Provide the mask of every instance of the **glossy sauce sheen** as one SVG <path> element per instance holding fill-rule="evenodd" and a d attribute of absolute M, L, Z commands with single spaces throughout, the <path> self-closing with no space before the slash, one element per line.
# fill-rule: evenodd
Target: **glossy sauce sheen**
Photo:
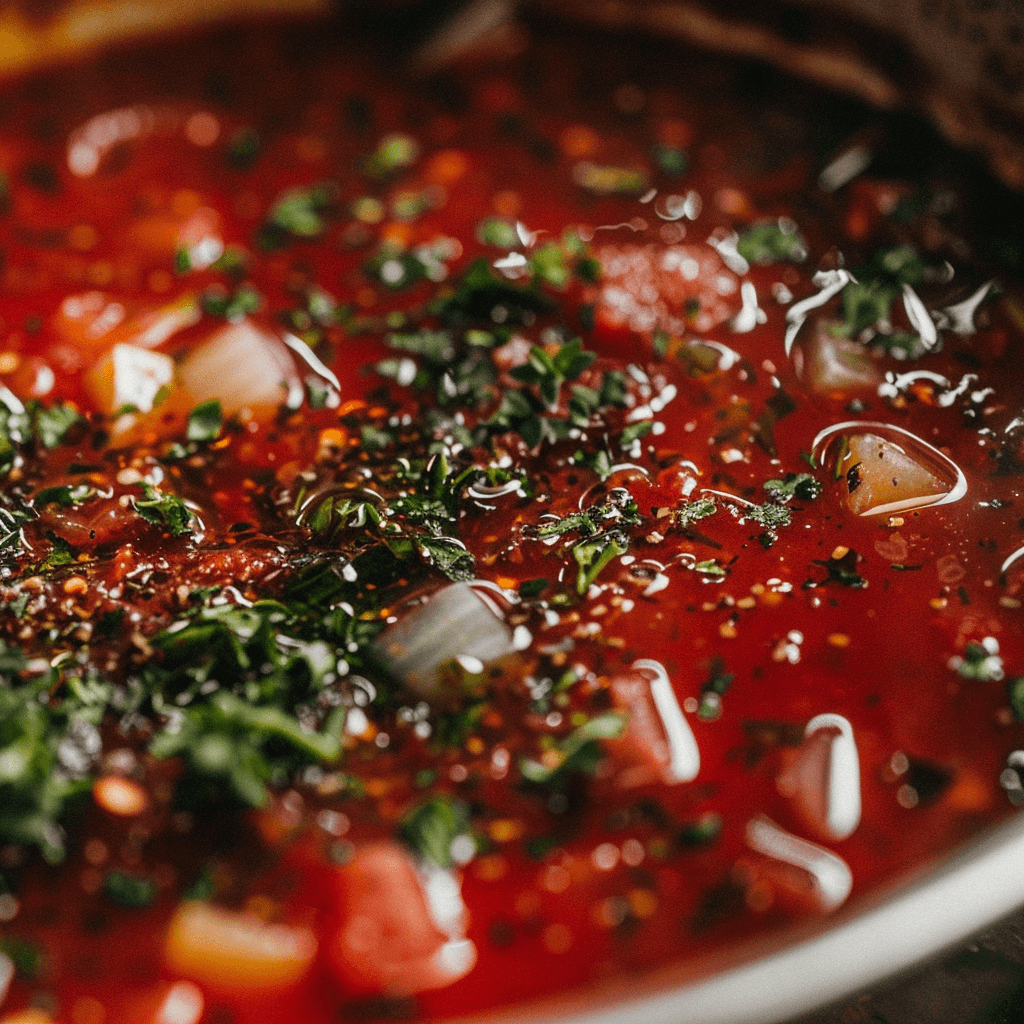
<path fill-rule="evenodd" d="M 662 966 L 697 976 L 753 939 L 758 950 L 828 920 L 1013 813 L 1012 755 L 1024 739 L 1012 688 L 1021 674 L 1021 253 L 1007 252 L 1001 200 L 954 178 L 968 163 L 903 124 L 864 126 L 868 115 L 757 70 L 540 30 L 531 49 L 509 64 L 405 86 L 324 31 L 243 32 L 142 50 L 6 87 L 0 99 L 0 169 L 8 182 L 0 225 L 1 377 L 8 404 L 71 402 L 86 418 L 56 444 L 24 446 L 6 471 L 5 508 L 30 509 L 4 550 L 0 630 L 28 661 L 4 670 L 4 687 L 23 687 L 58 657 L 49 706 L 68 700 L 68 680 L 103 679 L 120 694 L 59 770 L 86 781 L 43 862 L 38 847 L 0 833 L 0 953 L 18 967 L 0 1021 L 248 1021 L 436 1017 L 632 983 Z M 340 756 L 283 755 L 289 744 L 240 724 L 276 768 L 254 793 L 196 747 L 158 757 L 175 715 L 231 687 L 211 669 L 208 687 L 156 710 L 135 694 L 148 664 L 168 664 L 169 626 L 215 608 L 294 607 L 296 579 L 322 565 L 351 585 L 334 603 L 368 629 L 348 645 L 317 647 L 332 666 L 287 708 L 334 739 L 347 708 Z M 152 414 L 101 415 L 91 369 L 118 343 L 167 355 L 180 376 L 191 356 L 232 321 L 298 388 L 294 408 L 231 406 L 210 436 L 184 437 L 192 401 L 173 389 Z M 423 512 L 401 506 L 408 495 L 477 466 L 455 491 L 455 510 L 430 513 L 472 557 L 471 569 L 447 569 L 415 541 L 387 580 L 365 558 L 389 535 L 371 521 L 330 517 L 330 501 L 367 502 L 404 537 L 423 538 Z M 885 312 L 835 348 L 843 297 L 787 313 L 878 253 L 906 247 L 933 269 L 899 278 Z M 536 394 L 537 379 L 512 374 L 536 345 L 552 358 L 579 339 L 598 359 L 565 375 L 519 426 L 466 438 L 511 392 Z M 483 351 L 491 377 L 475 406 L 395 335 L 446 332 L 441 363 Z M 919 507 L 869 514 L 886 479 L 867 479 L 863 463 L 908 455 L 921 490 L 936 492 Z M 570 437 L 523 437 L 547 419 L 564 424 L 573 387 L 620 383 Z M 760 225 L 798 249 L 764 262 L 737 260 L 732 233 Z M 459 820 L 434 867 L 412 824 L 419 809 Z M 875 153 L 852 179 L 824 189 L 818 174 L 857 145 Z M 273 223 L 289 190 L 323 187 L 311 220 Z M 185 524 L 146 514 L 144 482 L 185 502 Z M 929 350 L 899 360 L 880 351 L 887 336 L 919 333 Z M 965 324 L 940 311 L 997 282 Z M 424 912 L 430 879 L 452 896 L 444 904 L 459 921 Z M 450 662 L 464 642 L 473 654 L 482 636 L 497 644 L 495 660 Z M 808 476 L 807 490 L 772 500 L 765 483 Z M 240 270 L 204 267 L 205 253 L 243 253 Z M 81 501 L 40 498 L 40 490 L 87 485 Z M 138 342 L 155 318 L 171 319 L 166 339 Z M 226 320 L 217 299 L 256 296 Z M 231 697 L 261 705 L 259 687 L 234 686 Z M 473 267 L 498 290 L 462 288 Z M 430 958 L 452 942 L 450 978 Z M 836 357 L 854 369 L 829 376 L 821 362 Z"/>

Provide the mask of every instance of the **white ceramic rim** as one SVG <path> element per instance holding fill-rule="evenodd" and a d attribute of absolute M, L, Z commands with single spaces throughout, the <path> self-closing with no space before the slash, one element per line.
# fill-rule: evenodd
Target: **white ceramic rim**
<path fill-rule="evenodd" d="M 588 993 L 579 994 L 575 1007 L 571 1001 L 501 1010 L 467 1019 L 462 1024 L 509 1022 L 520 1024 L 771 1024 L 801 1015 L 843 999 L 919 965 L 997 921 L 1024 904 L 1024 815 L 1018 815 L 939 864 L 915 881 L 867 904 L 866 908 L 801 941 L 699 980 L 672 983 L 671 977 L 635 978 L 634 996 L 626 988 L 596 1007 Z"/>

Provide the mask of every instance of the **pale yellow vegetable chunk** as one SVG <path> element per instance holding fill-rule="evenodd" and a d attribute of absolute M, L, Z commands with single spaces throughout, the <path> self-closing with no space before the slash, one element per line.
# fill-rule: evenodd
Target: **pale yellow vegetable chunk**
<path fill-rule="evenodd" d="M 300 981 L 312 967 L 317 951 L 317 942 L 312 932 L 306 928 L 267 923 L 254 916 L 222 909 L 203 902 L 187 902 L 180 907 L 170 923 L 165 942 L 165 961 L 169 970 L 182 977 L 220 991 L 274 991 L 289 987 Z"/>

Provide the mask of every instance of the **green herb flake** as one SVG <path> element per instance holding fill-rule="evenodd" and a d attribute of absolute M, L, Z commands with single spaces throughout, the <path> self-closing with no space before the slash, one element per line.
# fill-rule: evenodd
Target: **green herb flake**
<path fill-rule="evenodd" d="M 800 262 L 807 257 L 807 247 L 792 221 L 784 220 L 763 222 L 748 229 L 739 239 L 736 246 L 737 252 L 750 263 L 767 264 L 782 262 Z"/>
<path fill-rule="evenodd" d="M 816 499 L 822 492 L 824 486 L 809 473 L 789 473 L 782 479 L 774 479 L 766 481 L 763 486 L 772 501 L 778 504 L 784 504 L 794 498 L 804 501 L 810 501 Z"/>
<path fill-rule="evenodd" d="M 220 433 L 223 422 L 222 408 L 219 400 L 214 399 L 196 406 L 188 415 L 186 434 L 187 440 L 191 442 L 208 442 L 216 440 Z"/>
<path fill-rule="evenodd" d="M 391 291 L 401 291 L 427 278 L 429 269 L 428 264 L 416 254 L 387 245 L 383 248 L 364 265 L 363 269 L 366 274 L 379 284 Z"/>
<path fill-rule="evenodd" d="M 399 836 L 420 858 L 442 869 L 449 869 L 455 864 L 465 864 L 470 858 L 476 846 L 469 833 L 469 818 L 467 810 L 463 804 L 444 797 L 436 797 L 414 808 L 400 823 L 398 829 Z"/>
<path fill-rule="evenodd" d="M 578 566 L 576 585 L 576 592 L 582 596 L 596 580 L 603 569 L 615 558 L 626 553 L 628 549 L 628 542 L 624 534 L 617 531 L 612 531 L 595 538 L 582 541 L 572 547 L 572 554 Z"/>
<path fill-rule="evenodd" d="M 84 484 L 76 485 L 59 485 L 42 489 L 36 493 L 33 499 L 33 504 L 38 510 L 50 504 L 54 504 L 64 508 L 72 508 L 86 501 L 96 493 L 94 488 Z"/>
<path fill-rule="evenodd" d="M 519 770 L 524 779 L 533 784 L 554 789 L 562 788 L 574 775 L 591 775 L 603 756 L 601 741 L 615 739 L 622 735 L 626 727 L 626 722 L 623 716 L 614 711 L 589 720 L 555 746 L 559 757 L 553 766 L 531 758 L 523 758 L 519 763 Z"/>
<path fill-rule="evenodd" d="M 749 508 L 745 508 L 743 513 L 745 517 L 750 519 L 765 529 L 772 531 L 791 524 L 792 514 L 788 508 L 771 502 L 767 502 L 761 505 L 755 505 Z"/>
<path fill-rule="evenodd" d="M 83 421 L 79 412 L 71 405 L 64 403 L 58 403 L 51 406 L 33 406 L 29 411 L 33 421 L 35 437 L 44 448 L 52 449 L 63 443 L 71 429 Z"/>
<path fill-rule="evenodd" d="M 52 545 L 50 551 L 45 558 L 36 568 L 37 572 L 44 573 L 50 570 L 74 564 L 77 560 L 77 556 L 73 547 L 64 539 L 47 530 L 46 535 Z"/>
<path fill-rule="evenodd" d="M 127 909 L 144 909 L 154 905 L 157 895 L 157 887 L 153 880 L 145 876 L 116 871 L 109 871 L 104 878 L 102 892 L 105 897 L 118 906 Z"/>
<path fill-rule="evenodd" d="M 687 501 L 678 506 L 675 510 L 673 516 L 674 525 L 681 530 L 689 530 L 699 521 L 717 512 L 717 506 L 713 498 L 701 498 L 695 501 Z"/>
<path fill-rule="evenodd" d="M 629 448 L 635 442 L 649 435 L 654 428 L 654 423 L 650 420 L 644 420 L 627 426 L 622 432 L 620 439 L 620 443 L 623 448 Z"/>
<path fill-rule="evenodd" d="M 992 637 L 986 637 L 981 642 L 971 641 L 965 646 L 963 655 L 950 659 L 949 666 L 963 679 L 978 682 L 989 682 L 1002 680 L 1004 676 L 1004 664 L 999 652 L 999 643 Z"/>
<path fill-rule="evenodd" d="M 687 170 L 689 166 L 689 157 L 684 149 L 667 145 L 656 145 L 652 150 L 652 157 L 655 164 L 661 172 L 673 178 L 682 176 Z"/>
<path fill-rule="evenodd" d="M 478 240 L 482 243 L 493 247 L 507 250 L 515 248 L 521 243 L 514 226 L 507 221 L 497 217 L 489 217 L 480 222 L 477 226 L 476 233 Z"/>
<path fill-rule="evenodd" d="M 1007 695 L 1012 713 L 1015 720 L 1019 722 L 1024 722 L 1024 676 L 1016 676 L 1007 680 Z"/>
<path fill-rule="evenodd" d="M 706 812 L 697 818 L 682 825 L 677 832 L 677 840 L 681 846 L 687 849 L 701 848 L 714 844 L 719 838 L 723 829 L 723 822 L 721 816 L 714 812 Z"/>
<path fill-rule="evenodd" d="M 253 128 L 241 128 L 230 137 L 224 152 L 225 161 L 232 170 L 239 171 L 245 171 L 254 166 L 262 152 L 263 144 L 260 136 Z"/>
<path fill-rule="evenodd" d="M 649 183 L 645 174 L 639 170 L 609 166 L 604 166 L 585 162 L 576 165 L 573 170 L 573 178 L 576 184 L 585 190 L 600 196 L 615 195 L 629 197 L 638 197 L 648 191 Z"/>
<path fill-rule="evenodd" d="M 719 564 L 715 558 L 698 562 L 693 566 L 694 570 L 710 578 L 722 578 L 726 576 L 727 572 L 726 568 Z"/>
<path fill-rule="evenodd" d="M 528 599 L 539 597 L 548 586 L 549 582 L 547 578 L 537 578 L 524 581 L 518 586 L 518 592 L 521 598 Z"/>
<path fill-rule="evenodd" d="M 419 144 L 411 136 L 395 133 L 385 136 L 380 142 L 376 150 L 365 159 L 362 166 L 365 173 L 373 177 L 382 177 L 411 166 L 418 159 L 420 151 Z"/>
<path fill-rule="evenodd" d="M 174 537 L 191 533 L 192 514 L 179 496 L 160 491 L 146 481 L 140 484 L 144 497 L 134 499 L 134 508 L 145 521 L 157 526 L 166 527 Z"/>
<path fill-rule="evenodd" d="M 309 187 L 292 189 L 280 195 L 271 208 L 266 221 L 261 229 L 259 238 L 260 248 L 273 248 L 289 237 L 304 239 L 317 238 L 326 231 L 329 214 L 336 204 L 337 186 L 332 182 L 323 182 Z"/>
<path fill-rule="evenodd" d="M 246 283 L 231 291 L 219 286 L 211 286 L 203 291 L 200 297 L 200 308 L 205 315 L 224 319 L 233 322 L 238 322 L 248 315 L 261 309 L 263 305 L 263 298 L 255 288 Z"/>
<path fill-rule="evenodd" d="M 528 264 L 536 280 L 556 289 L 561 290 L 567 286 L 571 278 L 570 266 L 566 256 L 561 247 L 555 243 L 548 243 L 534 250 L 529 259 Z"/>
<path fill-rule="evenodd" d="M 416 536 L 415 541 L 421 553 L 442 573 L 453 582 L 466 582 L 475 578 L 475 561 L 473 555 L 457 540 L 447 537 Z"/>
<path fill-rule="evenodd" d="M 537 288 L 535 283 L 525 285 L 506 280 L 494 271 L 487 259 L 480 258 L 471 263 L 452 292 L 431 304 L 430 310 L 448 326 L 465 326 L 474 321 L 507 326 L 531 322 L 537 314 L 551 312 L 557 307 L 552 299 Z"/>

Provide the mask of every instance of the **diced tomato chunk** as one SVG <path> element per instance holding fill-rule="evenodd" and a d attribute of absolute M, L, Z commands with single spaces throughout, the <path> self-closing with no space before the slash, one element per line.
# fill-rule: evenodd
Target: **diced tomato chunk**
<path fill-rule="evenodd" d="M 618 676 L 612 681 L 611 692 L 615 705 L 628 714 L 628 725 L 620 737 L 606 742 L 608 750 L 619 767 L 617 783 L 622 789 L 661 781 L 669 762 L 670 752 L 665 732 L 652 697 L 649 680 L 637 672 Z"/>
<path fill-rule="evenodd" d="M 362 847 L 349 863 L 337 869 L 334 878 L 337 924 L 324 950 L 330 972 L 349 996 L 387 995 L 401 996 L 446 986 L 468 972 L 476 956 L 467 940 L 451 940 L 436 922 L 412 857 L 394 842 L 379 842 Z"/>
<path fill-rule="evenodd" d="M 627 714 L 628 723 L 624 732 L 617 738 L 606 742 L 607 749 L 617 764 L 616 784 L 620 789 L 660 782 L 667 783 L 691 781 L 699 771 L 700 755 L 691 729 L 685 718 L 665 669 L 659 662 L 641 658 L 632 666 L 632 670 L 616 677 L 611 683 L 611 694 L 616 707 Z"/>

